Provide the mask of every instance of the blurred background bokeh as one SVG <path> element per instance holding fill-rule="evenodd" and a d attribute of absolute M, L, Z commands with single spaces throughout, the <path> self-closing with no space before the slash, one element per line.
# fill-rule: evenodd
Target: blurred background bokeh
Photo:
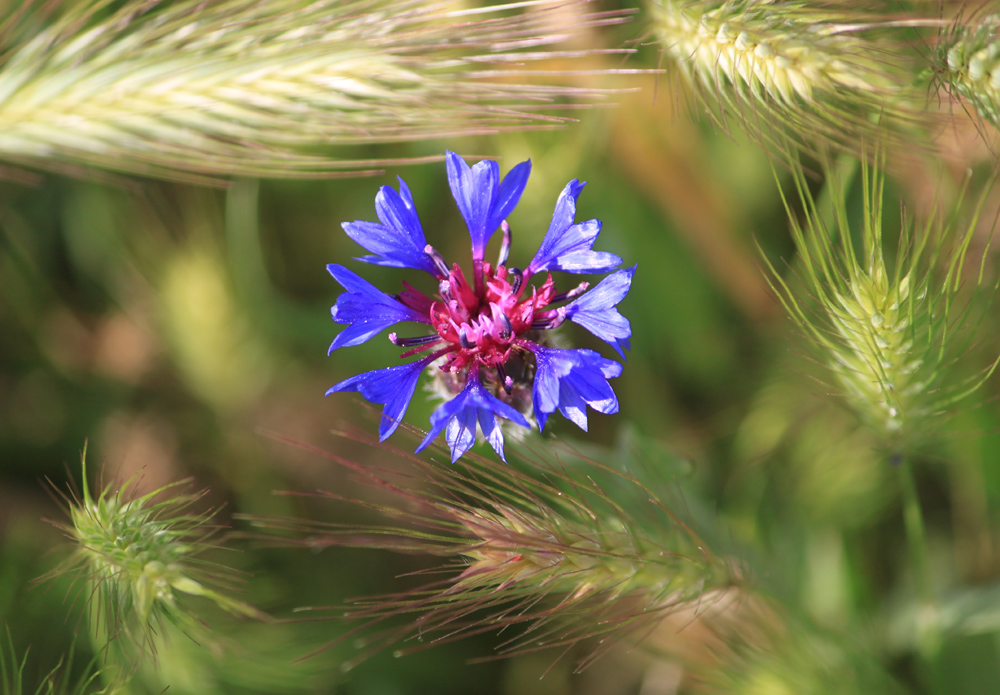
<path fill-rule="evenodd" d="M 593 415 L 589 434 L 554 417 L 544 438 L 532 435 L 532 447 L 554 438 L 628 457 L 623 436 L 685 463 L 676 482 L 733 554 L 741 555 L 761 588 L 789 605 L 818 630 L 831 632 L 860 650 L 878 643 L 877 658 L 902 688 L 951 695 L 1000 692 L 1000 515 L 1000 385 L 993 376 L 973 403 L 950 416 L 938 443 L 918 463 L 918 487 L 927 517 L 935 582 L 945 592 L 955 586 L 954 624 L 934 662 L 914 662 L 910 614 L 895 609 L 912 593 L 901 558 L 905 534 L 891 465 L 850 413 L 829 398 L 808 349 L 768 287 L 759 252 L 791 274 L 794 252 L 771 165 L 760 149 L 693 113 L 686 91 L 664 74 L 601 74 L 601 69 L 657 69 L 657 48 L 636 43 L 644 32 L 641 15 L 628 25 L 598 29 L 577 41 L 590 47 L 637 46 L 632 57 L 592 55 L 573 64 L 576 85 L 619 91 L 563 128 L 351 148 L 345 157 L 433 157 L 447 150 L 498 158 L 502 171 L 530 157 L 532 178 L 514 215 L 512 259 L 529 259 L 546 230 L 557 194 L 572 177 L 586 181 L 577 219 L 600 218 L 604 226 L 597 246 L 639 266 L 623 310 L 635 331 L 624 374 L 613 383 L 622 407 L 618 416 Z M 402 465 L 387 452 L 331 435 L 339 427 L 374 430 L 378 417 L 354 394 L 323 395 L 330 384 L 391 362 L 400 351 L 384 339 L 325 355 L 339 328 L 328 316 L 340 288 L 325 271 L 325 263 L 344 263 L 390 293 L 402 279 L 420 284 L 420 274 L 357 264 L 361 250 L 340 230 L 340 222 L 373 219 L 377 186 L 407 180 L 429 241 L 449 259 L 466 258 L 469 241 L 440 162 L 392 168 L 372 178 L 299 181 L 237 179 L 219 189 L 142 179 L 47 174 L 0 181 L 0 615 L 19 654 L 31 646 L 25 673 L 36 677 L 52 668 L 75 641 L 77 671 L 93 656 L 83 616 L 86 590 L 64 578 L 34 583 L 70 552 L 61 531 L 48 522 L 66 515 L 51 490 L 79 483 L 79 452 L 87 440 L 90 465 L 107 484 L 136 475 L 144 491 L 190 476 L 192 489 L 211 488 L 204 505 L 218 507 L 220 523 L 247 530 L 235 514 L 352 519 L 351 507 L 272 494 L 274 490 L 331 490 L 363 498 L 372 494 L 328 462 L 268 438 L 265 431 L 316 444 L 365 465 Z M 178 694 L 307 692 L 382 695 L 413 693 L 664 695 L 692 688 L 679 667 L 622 648 L 575 675 L 573 658 L 543 653 L 472 665 L 468 660 L 489 655 L 497 640 L 488 634 L 400 658 L 383 652 L 345 672 L 358 647 L 351 641 L 303 661 L 299 659 L 354 625 L 340 621 L 256 623 L 235 620 L 206 605 L 203 617 L 224 640 L 219 650 L 173 634 L 157 658 L 166 680 L 147 674 L 139 687 Z M 247 574 L 242 599 L 283 620 L 299 605 L 342 605 L 351 597 L 397 591 L 415 584 L 398 576 L 436 565 L 433 559 L 357 549 L 275 549 L 246 537 L 212 558 Z M 918 209 L 928 189 L 951 175 L 929 167 L 891 178 L 886 207 L 891 216 L 901 195 Z M 960 368 L 970 373 L 991 363 L 1000 348 L 996 310 L 988 314 Z M 974 138 L 955 138 L 955 170 L 982 166 L 990 152 Z M 785 693 L 769 680 L 748 678 L 719 692 Z M 421 427 L 435 406 L 419 389 L 406 420 Z M 560 328 L 576 346 L 611 351 L 574 325 Z M 678 623 L 667 641 L 698 642 L 699 633 Z M 397 445 L 413 449 L 419 439 L 400 430 Z M 984 254 L 991 214 L 973 248 Z M 995 275 L 996 253 L 986 251 L 987 275 Z M 634 6 L 605 1 L 606 10 Z"/>

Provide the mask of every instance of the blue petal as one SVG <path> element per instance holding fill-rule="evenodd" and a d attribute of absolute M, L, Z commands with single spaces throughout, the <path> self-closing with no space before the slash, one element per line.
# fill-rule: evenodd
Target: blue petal
<path fill-rule="evenodd" d="M 379 430 L 381 442 L 387 439 L 396 429 L 401 421 L 412 398 L 418 379 L 424 368 L 432 362 L 434 357 L 430 356 L 416 362 L 367 372 L 347 379 L 335 385 L 326 392 L 327 397 L 333 392 L 346 391 L 356 391 L 369 401 L 384 405 Z"/>
<path fill-rule="evenodd" d="M 501 182 L 491 208 L 487 228 L 487 242 L 489 237 L 511 213 L 517 205 L 529 178 L 531 169 L 531 163 L 529 159 L 514 166 L 506 175 Z"/>
<path fill-rule="evenodd" d="M 615 348 L 619 355 L 624 358 L 623 348 L 629 350 L 631 333 L 630 322 L 620 314 L 616 307 L 629 291 L 636 266 L 618 271 L 602 280 L 598 285 L 566 306 L 566 316 Z"/>
<path fill-rule="evenodd" d="M 357 259 L 377 265 L 420 269 L 437 276 L 437 271 L 432 259 L 425 253 L 426 242 L 410 191 L 403 180 L 399 178 L 400 189 L 398 193 L 389 186 L 381 187 L 375 199 L 376 212 L 381 224 L 362 221 L 343 223 L 342 227 L 351 239 L 376 255 L 361 257 Z"/>
<path fill-rule="evenodd" d="M 447 426 L 446 439 L 451 451 L 452 463 L 456 462 L 475 443 L 475 431 L 477 419 L 484 434 L 503 461 L 503 435 L 494 416 L 498 415 L 525 427 L 531 427 L 523 415 L 509 405 L 504 403 L 484 389 L 480 381 L 478 369 L 471 369 L 465 388 L 456 397 L 438 407 L 430 417 L 431 429 L 416 450 L 418 452 L 427 447 Z"/>
<path fill-rule="evenodd" d="M 445 438 L 452 453 L 452 463 L 454 463 L 472 447 L 475 442 L 477 414 L 475 407 L 458 411 L 448 422 L 445 432 Z"/>
<path fill-rule="evenodd" d="M 548 231 L 547 236 L 556 234 L 574 224 L 576 211 L 576 202 L 587 182 L 581 182 L 577 179 L 573 179 L 565 186 L 557 200 Z"/>
<path fill-rule="evenodd" d="M 622 261 L 618 256 L 605 252 L 598 252 L 591 250 L 601 229 L 601 222 L 595 219 L 575 224 L 576 201 L 585 184 L 574 179 L 565 186 L 557 201 L 550 226 L 535 256 L 527 268 L 527 273 L 532 274 L 545 270 L 557 270 L 573 273 L 600 273 L 615 269 Z"/>
<path fill-rule="evenodd" d="M 548 416 L 557 410 L 583 429 L 587 429 L 586 405 L 607 415 L 618 411 L 617 398 L 607 380 L 619 376 L 622 371 L 622 364 L 604 358 L 592 350 L 582 349 L 563 350 L 533 346 L 537 366 L 533 391 L 533 406 L 540 430 L 544 428 Z"/>
<path fill-rule="evenodd" d="M 478 414 L 478 420 L 480 428 L 485 438 L 495 450 L 502 461 L 506 462 L 503 448 L 504 440 L 502 429 L 491 411 L 479 409 Z M 529 423 L 525 420 L 523 426 L 528 427 Z"/>
<path fill-rule="evenodd" d="M 561 380 L 559 386 L 560 390 L 558 408 L 562 415 L 584 431 L 588 431 L 588 421 L 586 407 L 587 403 L 580 393 L 575 389 L 570 381 L 572 373 Z"/>
<path fill-rule="evenodd" d="M 340 347 L 357 345 L 365 342 L 386 328 L 402 321 L 429 323 L 429 317 L 401 303 L 343 266 L 331 263 L 326 267 L 330 273 L 347 291 L 339 296 L 335 305 L 331 310 L 333 321 L 350 325 L 338 335 L 331 345 L 328 354 Z"/>
<path fill-rule="evenodd" d="M 446 154 L 446 164 L 449 182 L 453 196 L 470 232 L 474 260 L 482 260 L 487 243 L 500 224 L 512 211 L 517 204 L 523 191 L 530 173 L 530 160 L 521 163 L 512 168 L 500 182 L 499 167 L 495 161 L 481 161 L 470 168 L 462 158 L 449 150 Z"/>

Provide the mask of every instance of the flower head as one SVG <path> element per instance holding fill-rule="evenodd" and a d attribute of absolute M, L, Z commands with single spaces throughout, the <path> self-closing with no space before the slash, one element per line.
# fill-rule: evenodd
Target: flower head
<path fill-rule="evenodd" d="M 459 264 L 450 264 L 427 242 L 409 190 L 401 178 L 399 191 L 384 186 L 376 196 L 376 210 L 380 223 L 357 221 L 342 225 L 348 236 L 373 254 L 356 259 L 378 265 L 423 270 L 436 278 L 438 291 L 432 297 L 405 283 L 403 292 L 389 296 L 343 266 L 331 263 L 327 269 L 345 289 L 332 309 L 333 321 L 347 325 L 329 349 L 362 344 L 384 329 L 401 322 L 428 324 L 434 331 L 427 335 L 406 338 L 390 332 L 390 342 L 406 349 L 401 358 L 433 350 L 418 361 L 368 372 L 342 381 L 326 392 L 357 391 L 370 401 L 384 405 L 379 437 L 383 440 L 395 431 L 414 393 L 421 372 L 433 365 L 451 398 L 432 414 L 430 431 L 419 447 L 423 449 L 444 430 L 454 462 L 475 443 L 476 424 L 502 459 L 503 437 L 497 417 L 530 427 L 523 413 L 532 411 L 541 429 L 556 409 L 586 430 L 588 405 L 601 413 L 617 413 L 617 399 L 607 380 L 620 375 L 623 366 L 590 350 L 557 349 L 546 344 L 545 333 L 570 319 L 614 347 L 620 355 L 629 347 L 630 323 L 616 309 L 629 290 L 635 267 L 613 273 L 591 290 L 585 281 L 569 291 L 558 292 L 550 270 L 578 273 L 607 273 L 621 264 L 620 257 L 592 249 L 601 228 L 599 219 L 576 223 L 576 201 L 585 184 L 573 179 L 558 198 L 549 228 L 535 256 L 523 270 L 508 263 L 512 232 L 506 220 L 520 199 L 530 172 L 530 160 L 516 165 L 502 179 L 496 162 L 482 161 L 470 167 L 456 153 L 446 153 L 449 186 L 470 234 L 472 249 L 471 280 Z M 487 243 L 499 228 L 504 236 L 496 265 L 484 261 Z"/>

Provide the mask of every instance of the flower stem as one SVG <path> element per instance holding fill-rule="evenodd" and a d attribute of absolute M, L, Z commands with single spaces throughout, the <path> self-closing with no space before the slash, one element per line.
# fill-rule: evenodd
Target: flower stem
<path fill-rule="evenodd" d="M 926 537 L 925 524 L 911 464 L 909 458 L 903 457 L 896 466 L 898 472 L 903 503 L 904 523 L 913 575 L 917 593 L 918 603 L 916 614 L 917 643 L 920 653 L 925 657 L 929 657 L 936 653 L 940 644 L 940 637 L 937 626 L 936 609 Z"/>

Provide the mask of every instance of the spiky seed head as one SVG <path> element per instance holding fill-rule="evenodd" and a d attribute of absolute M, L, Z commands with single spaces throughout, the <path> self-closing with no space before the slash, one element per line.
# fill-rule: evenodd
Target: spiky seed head
<path fill-rule="evenodd" d="M 784 152 L 790 144 L 812 152 L 817 142 L 856 152 L 860 139 L 870 140 L 878 122 L 894 122 L 894 127 L 914 119 L 911 110 L 903 101 L 907 76 L 903 58 L 866 33 L 878 28 L 878 18 L 859 8 L 837 7 L 793 0 L 651 0 L 652 28 L 666 57 L 686 78 L 702 102 L 724 128 L 739 127 L 773 150 Z"/>
<path fill-rule="evenodd" d="M 184 629 L 195 628 L 199 623 L 183 596 L 201 596 L 233 615 L 261 618 L 263 614 L 246 604 L 227 595 L 235 579 L 233 572 L 198 557 L 207 550 L 217 547 L 214 539 L 217 529 L 211 525 L 213 512 L 191 513 L 190 509 L 203 495 L 178 492 L 179 482 L 140 496 L 129 496 L 135 477 L 113 489 L 110 485 L 92 498 L 86 478 L 86 446 L 80 459 L 83 472 L 82 495 L 68 496 L 71 524 L 61 526 L 76 545 L 75 553 L 55 573 L 71 572 L 87 583 L 83 590 L 90 599 L 89 611 L 92 633 L 96 641 L 131 660 L 128 666 L 138 667 L 136 655 L 155 653 L 155 640 L 163 621 L 171 621 Z"/>
<path fill-rule="evenodd" d="M 979 17 L 961 18 L 940 37 L 934 59 L 934 65 L 938 81 L 954 95 L 962 97 L 975 109 L 979 116 L 996 127 L 1000 127 L 1000 35 L 1000 14 L 994 13 Z"/>
<path fill-rule="evenodd" d="M 421 139 L 564 123 L 556 110 L 562 100 L 592 101 L 603 94 L 586 88 L 556 86 L 530 77 L 532 63 L 564 54 L 546 49 L 585 28 L 624 20 L 622 13 L 589 13 L 584 6 L 557 25 L 551 17 L 566 3 L 534 0 L 528 13 L 510 6 L 464 9 L 422 0 L 334 0 L 330 2 L 250 0 L 56 1 L 29 0 L 0 29 L 0 157 L 11 163 L 73 171 L 84 164 L 122 172 L 212 183 L 212 177 L 239 175 L 258 177 L 322 176 L 338 170 L 368 170 L 385 162 L 328 156 L 319 147 Z"/>
<path fill-rule="evenodd" d="M 442 571 L 452 573 L 451 578 L 405 594 L 364 599 L 346 614 L 363 623 L 328 646 L 397 617 L 419 614 L 416 620 L 372 637 L 359 659 L 419 632 L 423 648 L 483 632 L 519 627 L 497 650 L 498 657 L 544 648 L 567 648 L 596 636 L 597 646 L 582 666 L 635 630 L 659 620 L 678 607 L 696 603 L 703 593 L 734 584 L 734 568 L 711 554 L 693 532 L 656 500 L 655 495 L 637 482 L 589 460 L 584 464 L 593 476 L 571 475 L 554 462 L 538 461 L 545 474 L 534 477 L 475 455 L 465 457 L 465 466 L 441 467 L 382 445 L 408 459 L 417 472 L 398 476 L 369 469 L 327 452 L 284 439 L 319 454 L 357 473 L 364 481 L 391 498 L 379 504 L 379 511 L 400 524 L 359 528 L 279 519 L 254 519 L 262 527 L 297 532 L 278 541 L 316 549 L 335 545 L 382 548 L 442 556 L 452 560 Z M 593 478 L 607 474 L 644 504 L 657 522 L 641 525 L 633 516 L 642 507 L 619 505 Z M 320 497 L 344 499 L 330 491 Z"/>
<path fill-rule="evenodd" d="M 613 517 L 603 517 L 598 524 L 592 519 L 547 519 L 544 515 L 499 504 L 490 509 L 455 508 L 451 511 L 467 532 L 473 544 L 459 553 L 470 563 L 458 577 L 451 592 L 488 588 L 499 591 L 520 583 L 529 582 L 562 596 L 568 601 L 576 601 L 594 593 L 602 593 L 607 601 L 638 593 L 678 600 L 685 591 L 699 586 L 684 572 L 690 561 L 689 557 L 672 558 L 676 562 L 667 562 L 661 557 L 663 549 L 650 546 L 630 531 L 629 525 Z M 700 590 L 687 598 L 694 598 L 700 594 Z"/>
<path fill-rule="evenodd" d="M 997 364 L 973 376 L 961 377 L 954 373 L 961 350 L 968 346 L 971 300 L 957 310 L 961 274 L 985 195 L 965 231 L 957 227 L 958 215 L 949 215 L 946 222 L 933 212 L 924 229 L 916 230 L 904 219 L 894 262 L 890 265 L 883 247 L 882 208 L 883 180 L 878 168 L 863 164 L 862 185 L 865 207 L 861 234 L 863 249 L 856 249 L 846 207 L 848 188 L 840 173 L 828 166 L 824 169 L 833 205 L 834 229 L 828 229 L 821 211 L 812 198 L 801 167 L 792 167 L 795 186 L 806 211 L 804 224 L 788 209 L 800 262 L 799 271 L 809 302 L 774 272 L 778 294 L 798 325 L 815 342 L 837 390 L 892 454 L 904 454 L 935 431 L 935 421 L 982 384 Z"/>

